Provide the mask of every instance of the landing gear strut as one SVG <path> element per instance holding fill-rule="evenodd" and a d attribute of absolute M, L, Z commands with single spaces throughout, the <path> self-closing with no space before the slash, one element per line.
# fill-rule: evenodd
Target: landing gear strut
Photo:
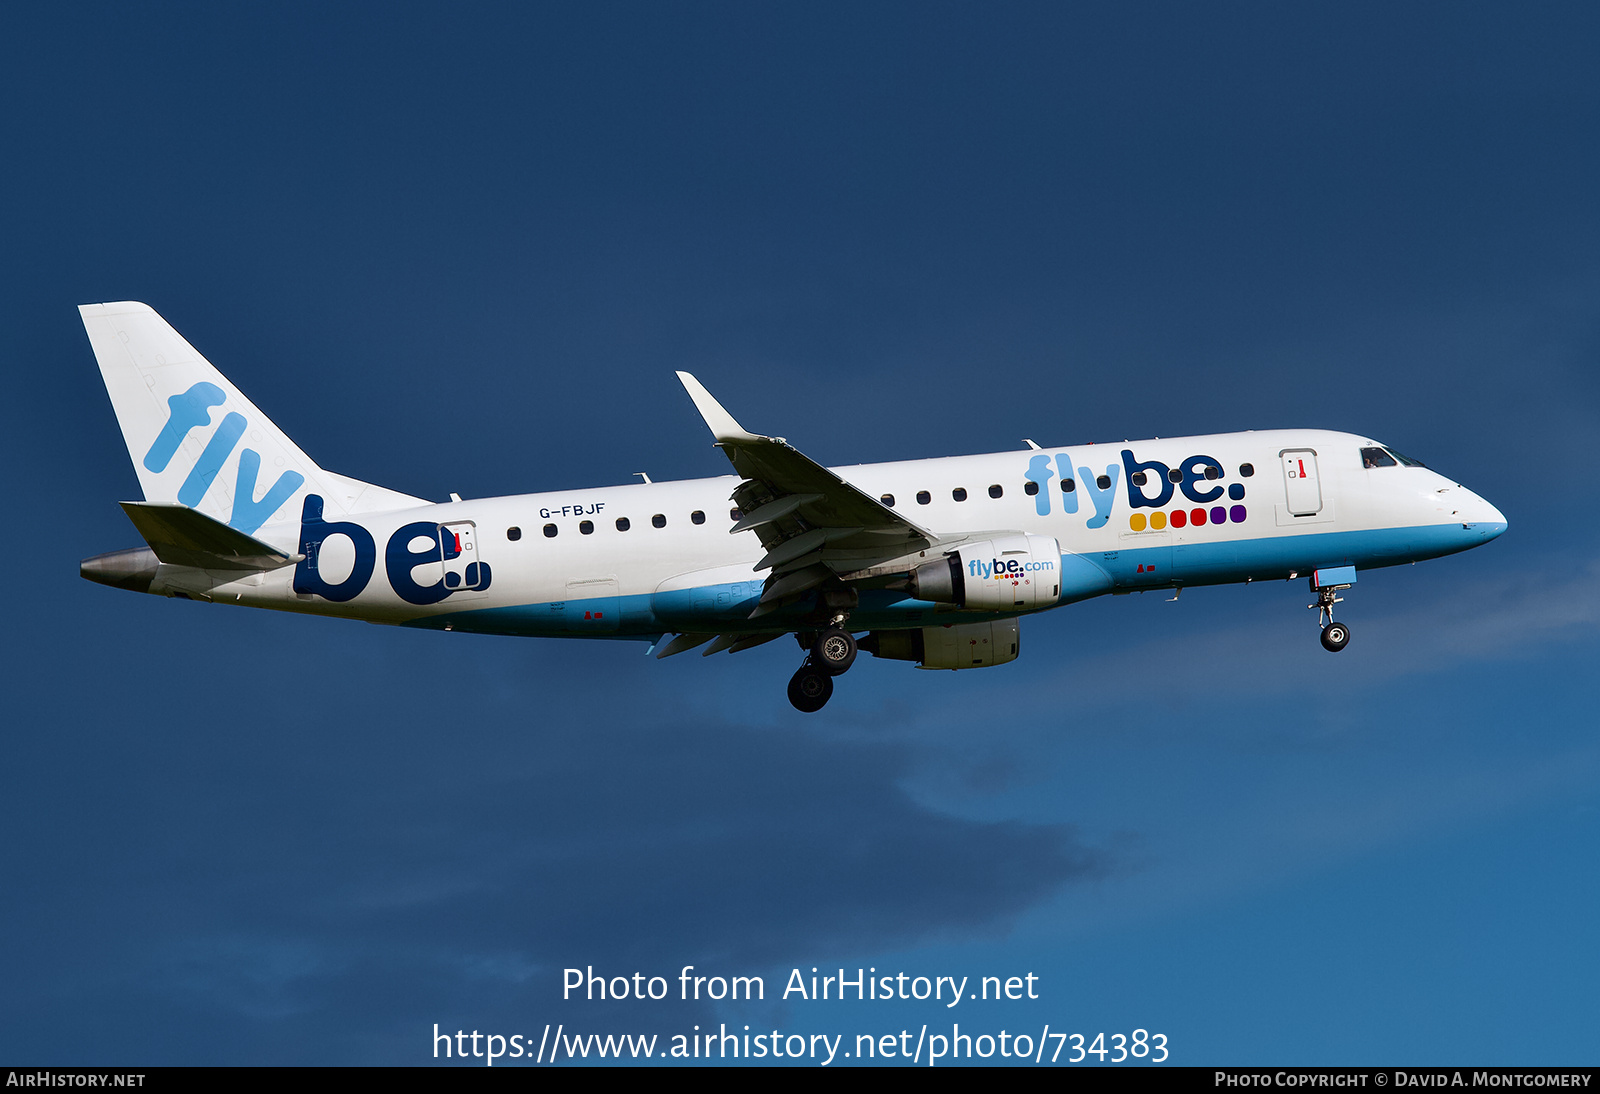
<path fill-rule="evenodd" d="M 808 649 L 808 656 L 788 685 L 788 697 L 795 708 L 806 713 L 815 713 L 827 703 L 834 690 L 833 677 L 843 674 L 852 666 L 859 649 L 853 635 L 842 626 L 847 616 L 841 613 L 832 618 L 827 626 L 810 637 L 809 645 L 805 633 L 799 635 L 802 647 Z"/>
<path fill-rule="evenodd" d="M 1311 586 L 1317 597 L 1317 601 L 1306 607 L 1318 609 L 1321 628 L 1321 645 L 1330 652 L 1338 652 L 1345 648 L 1351 638 L 1348 625 L 1334 621 L 1333 606 L 1343 601 L 1337 592 L 1351 587 L 1355 580 L 1354 568 L 1342 568 L 1338 570 L 1321 570 L 1314 572 L 1311 578 Z"/>

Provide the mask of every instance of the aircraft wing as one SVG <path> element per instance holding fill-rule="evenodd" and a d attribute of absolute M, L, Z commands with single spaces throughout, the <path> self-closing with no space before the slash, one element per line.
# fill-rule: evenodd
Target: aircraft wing
<path fill-rule="evenodd" d="M 743 515 L 730 532 L 754 530 L 767 552 L 755 568 L 772 570 L 758 615 L 841 575 L 884 574 L 883 566 L 926 549 L 940 538 L 853 486 L 789 445 L 784 439 L 748 433 L 690 373 L 676 373 L 722 449 L 744 480 L 732 494 Z"/>

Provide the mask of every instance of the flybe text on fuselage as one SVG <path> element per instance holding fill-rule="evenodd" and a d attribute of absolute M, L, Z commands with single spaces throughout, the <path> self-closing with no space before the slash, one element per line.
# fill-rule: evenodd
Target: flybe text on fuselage
<path fill-rule="evenodd" d="M 440 523 L 436 520 L 421 520 L 403 524 L 387 537 L 384 550 L 384 571 L 393 592 L 407 603 L 420 606 L 437 604 L 456 592 L 486 591 L 493 577 L 489 564 L 476 558 L 475 527 L 470 522 Z M 296 566 L 292 586 L 296 594 L 320 596 L 337 604 L 352 601 L 366 589 L 377 565 L 376 541 L 369 530 L 355 521 L 328 521 L 323 518 L 324 498 L 309 494 L 304 501 L 299 546 L 302 559 Z M 337 536 L 347 540 L 353 549 L 353 564 L 346 575 L 331 581 L 321 572 L 326 541 Z M 425 584 L 415 578 L 418 567 L 440 568 L 437 580 Z"/>
<path fill-rule="evenodd" d="M 1052 479 L 1061 483 L 1060 502 L 1063 513 L 1076 514 L 1079 510 L 1078 493 L 1087 494 L 1092 508 L 1084 523 L 1088 529 L 1106 527 L 1113 513 L 1120 478 L 1126 485 L 1128 503 L 1131 509 L 1168 507 L 1178 494 L 1201 508 L 1186 512 L 1182 506 L 1175 514 L 1175 527 L 1183 527 L 1195 513 L 1195 524 L 1243 523 L 1249 513 L 1240 503 L 1246 498 L 1246 485 L 1237 481 L 1225 486 L 1215 481 L 1223 476 L 1222 462 L 1212 455 L 1196 454 L 1181 459 L 1171 466 L 1158 460 L 1140 461 L 1130 447 L 1120 451 L 1121 464 L 1109 464 L 1099 473 L 1086 464 L 1075 467 L 1069 453 L 1033 455 L 1024 476 L 1032 484 L 1036 516 L 1049 517 L 1057 491 L 1051 490 Z M 1235 504 L 1227 506 L 1211 506 L 1225 496 Z"/>

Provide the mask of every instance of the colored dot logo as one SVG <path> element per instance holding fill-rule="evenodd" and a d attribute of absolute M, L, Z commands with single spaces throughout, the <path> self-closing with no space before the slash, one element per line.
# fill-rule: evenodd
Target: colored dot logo
<path fill-rule="evenodd" d="M 1242 503 L 1248 492 L 1243 482 L 1215 483 L 1226 475 L 1217 461 L 1205 456 L 1192 456 L 1173 468 L 1158 461 L 1138 463 L 1131 450 L 1124 449 L 1123 456 L 1128 475 L 1130 505 L 1138 510 L 1177 503 L 1186 507 L 1163 511 L 1130 513 L 1128 527 L 1132 532 L 1159 531 L 1169 528 L 1180 529 L 1245 523 L 1248 511 Z M 1250 464 L 1240 464 L 1240 473 L 1244 478 L 1254 473 Z M 1180 487 L 1187 503 L 1175 495 L 1174 484 Z M 1159 498 L 1150 493 L 1152 480 L 1159 489 Z"/>
<path fill-rule="evenodd" d="M 1183 528 L 1187 526 L 1200 527 L 1210 524 L 1216 525 L 1245 523 L 1247 512 L 1245 505 L 1235 505 L 1231 507 L 1215 506 L 1209 509 L 1198 507 L 1188 511 L 1176 510 L 1169 515 L 1159 511 L 1150 514 L 1134 513 L 1129 518 L 1130 531 L 1141 532 L 1147 529 L 1159 531 L 1168 527 Z"/>

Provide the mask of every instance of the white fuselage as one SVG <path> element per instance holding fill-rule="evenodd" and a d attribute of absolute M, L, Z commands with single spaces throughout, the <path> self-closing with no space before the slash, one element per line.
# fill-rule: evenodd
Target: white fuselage
<path fill-rule="evenodd" d="M 1435 557 L 1486 543 L 1507 527 L 1499 511 L 1469 490 L 1422 466 L 1364 466 L 1362 452 L 1378 445 L 1357 435 L 1317 430 L 1282 430 L 1073 446 L 835 468 L 834 473 L 940 538 L 940 544 L 1016 532 L 1055 538 L 1062 554 L 1062 584 L 1053 606 L 1109 592 L 1288 577 L 1331 566 L 1375 567 Z M 163 565 L 149 591 L 269 608 L 355 617 L 376 622 L 506 634 L 652 638 L 667 632 L 794 630 L 793 611 L 748 619 L 766 575 L 753 568 L 764 552 L 753 530 L 731 535 L 730 495 L 740 480 L 730 477 L 592 488 L 462 501 L 334 518 L 326 525 L 283 510 L 255 535 L 276 548 L 308 556 L 297 565 L 216 585 L 216 575 Z M 890 629 L 994 617 L 914 599 L 905 590 L 869 589 L 851 618 L 853 629 Z M 444 551 L 428 543 L 429 530 L 443 528 Z"/>

